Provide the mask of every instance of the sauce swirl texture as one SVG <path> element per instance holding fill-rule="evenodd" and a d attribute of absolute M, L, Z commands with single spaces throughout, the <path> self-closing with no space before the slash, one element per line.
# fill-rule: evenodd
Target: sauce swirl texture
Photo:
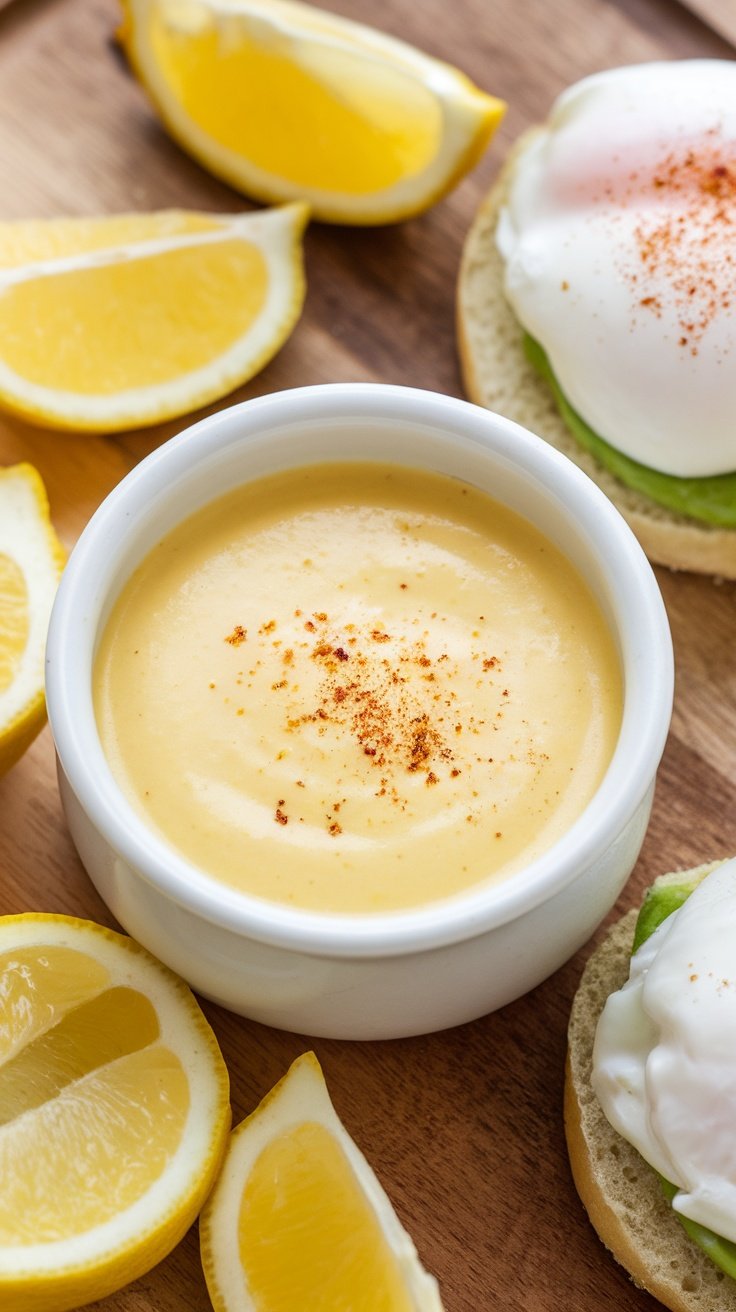
<path fill-rule="evenodd" d="M 617 653 L 598 606 L 569 562 L 531 526 L 475 488 L 445 476 L 391 466 L 354 463 L 306 467 L 248 484 L 201 511 L 160 542 L 125 586 L 102 637 L 95 670 L 96 711 L 104 749 L 117 780 L 138 810 L 184 856 L 211 875 L 259 897 L 332 912 L 371 912 L 421 905 L 519 870 L 569 828 L 595 792 L 612 755 L 621 718 L 621 684 Z"/>

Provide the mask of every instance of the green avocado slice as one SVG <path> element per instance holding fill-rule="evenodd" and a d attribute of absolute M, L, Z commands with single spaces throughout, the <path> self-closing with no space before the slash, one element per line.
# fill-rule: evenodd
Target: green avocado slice
<path fill-rule="evenodd" d="M 560 388 L 544 350 L 536 340 L 524 332 L 524 350 L 530 362 L 550 387 L 562 419 L 581 446 L 590 452 L 604 467 L 624 484 L 670 510 L 709 524 L 729 528 L 736 528 L 736 472 L 706 477 L 688 478 L 665 474 L 644 465 L 623 454 L 595 433 L 573 408 Z"/>
<path fill-rule="evenodd" d="M 646 891 L 636 922 L 632 954 L 645 942 L 664 920 L 684 903 L 695 888 L 713 867 L 709 864 L 692 871 L 677 872 L 660 876 Z"/>
<path fill-rule="evenodd" d="M 679 908 L 712 867 L 706 867 L 692 875 L 674 874 L 662 876 L 648 889 L 637 920 L 632 952 L 638 948 L 670 914 Z M 706 1227 L 674 1213 L 688 1235 L 706 1254 L 712 1261 L 730 1277 L 736 1279 L 736 1243 L 717 1235 Z M 676 1187 L 662 1176 L 658 1176 L 663 1192 L 670 1204 L 678 1191 Z"/>

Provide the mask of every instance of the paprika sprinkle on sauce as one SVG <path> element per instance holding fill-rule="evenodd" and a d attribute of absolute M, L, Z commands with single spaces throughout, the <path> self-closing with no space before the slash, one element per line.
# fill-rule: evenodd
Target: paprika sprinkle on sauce
<path fill-rule="evenodd" d="M 231 492 L 162 539 L 122 600 L 100 658 L 111 677 L 100 704 L 121 706 L 115 729 L 121 746 L 105 742 L 112 763 L 125 755 L 126 777 L 143 781 L 137 795 L 158 832 L 198 868 L 255 897 L 337 913 L 361 913 L 421 905 L 523 867 L 577 819 L 607 767 L 620 723 L 621 690 L 617 652 L 592 597 L 566 558 L 532 526 L 467 483 L 428 471 L 356 461 L 281 471 Z M 131 678 L 126 651 L 147 653 L 144 676 Z"/>
<path fill-rule="evenodd" d="M 470 714 L 463 725 L 454 723 L 460 704 L 452 686 L 458 675 L 458 664 L 443 650 L 432 660 L 425 631 L 410 640 L 403 634 L 396 638 L 381 628 L 344 625 L 342 640 L 334 631 L 326 612 L 314 612 L 308 631 L 317 637 L 298 640 L 289 650 L 289 678 L 272 683 L 271 690 L 298 689 L 305 683 L 305 663 L 319 671 L 311 703 L 298 714 L 286 713 L 284 729 L 290 737 L 316 731 L 320 737 L 336 733 L 354 743 L 356 754 L 383 775 L 374 795 L 401 809 L 407 807 L 406 779 L 420 773 L 429 787 L 459 777 L 451 735 L 464 727 L 467 733 L 478 733 L 485 722 Z M 424 694 L 416 689 L 416 671 L 426 680 L 428 668 L 436 664 L 443 676 L 427 711 Z M 493 688 L 492 674 L 501 670 L 500 658 L 473 651 L 470 660 L 480 655 L 480 681 Z M 494 692 L 494 716 L 502 716 L 502 700 L 509 692 L 505 689 Z M 285 824 L 282 798 L 274 812 L 275 823 Z M 342 833 L 342 826 L 335 826 L 329 815 L 327 828 L 332 837 Z M 261 623 L 257 632 L 264 633 L 267 627 Z M 479 754 L 476 764 L 484 763 Z"/>

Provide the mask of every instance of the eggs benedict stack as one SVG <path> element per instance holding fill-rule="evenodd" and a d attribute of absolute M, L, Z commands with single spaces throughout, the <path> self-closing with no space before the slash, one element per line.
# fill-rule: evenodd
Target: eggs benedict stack
<path fill-rule="evenodd" d="M 459 347 L 467 391 L 473 399 L 522 423 L 565 452 L 594 477 L 627 518 L 653 561 L 736 578 L 736 62 L 696 60 L 616 68 L 587 78 L 560 95 L 545 126 L 530 131 L 520 140 L 467 237 L 459 283 Z"/>
<path fill-rule="evenodd" d="M 565 1127 L 574 1181 L 598 1234 L 635 1280 L 675 1312 L 728 1312 L 736 1307 L 736 1230 L 736 973 L 733 969 L 736 926 L 736 858 L 658 879 L 650 890 L 639 914 L 632 912 L 615 925 L 587 965 L 571 1010 L 565 1099 Z"/>

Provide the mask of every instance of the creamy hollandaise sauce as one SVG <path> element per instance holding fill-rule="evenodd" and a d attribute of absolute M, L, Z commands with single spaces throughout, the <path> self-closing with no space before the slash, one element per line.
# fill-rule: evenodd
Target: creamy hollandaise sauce
<path fill-rule="evenodd" d="M 384 911 L 448 898 L 470 886 L 511 876 L 553 844 L 576 820 L 598 787 L 612 756 L 621 721 L 622 689 L 617 651 L 597 603 L 567 559 L 531 525 L 475 488 L 443 475 L 379 463 L 341 463 L 298 468 L 246 484 L 196 513 L 157 544 L 124 587 L 102 635 L 94 673 L 96 711 L 103 747 L 114 775 L 133 805 L 178 853 L 215 878 L 262 899 L 338 913 Z"/>

